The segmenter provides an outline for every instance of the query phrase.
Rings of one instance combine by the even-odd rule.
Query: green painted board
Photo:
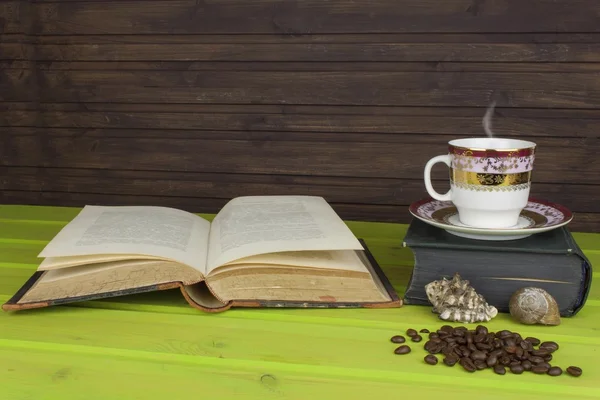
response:
[[[414,350],[406,356],[394,356],[390,337],[409,328],[437,330],[442,324],[428,307],[416,306],[379,310],[321,310],[261,309],[232,310],[219,314],[206,314],[189,307],[176,291],[159,292],[16,313],[0,313],[0,399],[174,399],[194,397],[221,399],[239,398],[246,399],[362,399],[380,397],[465,399],[470,398],[505,399],[600,398],[600,287],[596,273],[588,302],[579,314],[556,327],[517,325],[504,313],[485,325],[491,330],[518,330],[522,335],[557,341],[561,346],[551,363],[562,366],[577,365],[585,371],[580,378],[528,374],[499,376],[488,370],[470,374],[460,368],[425,364],[422,344],[411,344]],[[75,208],[0,206],[0,301],[6,301],[35,270],[37,252],[80,210]],[[412,254],[400,244],[407,226],[401,225],[348,221],[352,230],[365,240],[397,290],[402,294],[412,267]],[[574,234],[594,265],[600,264],[600,234]]]

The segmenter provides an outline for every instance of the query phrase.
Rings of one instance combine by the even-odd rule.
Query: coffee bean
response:
[[[488,344],[484,343],[476,343],[475,346],[478,350],[489,352],[492,348],[492,346]]]
[[[476,368],[473,362],[470,358],[466,357],[462,357],[459,361],[459,363],[463,368],[465,370],[468,372],[473,372],[477,369]]]
[[[417,331],[415,329],[409,328],[411,329],[407,329],[406,334],[407,336],[412,337],[416,335],[417,335]]]
[[[513,348],[512,347],[516,348],[517,344],[515,340],[514,339],[509,337],[504,340],[504,346]]]
[[[414,342],[418,342],[422,341],[422,336],[417,334],[414,337],[413,335],[411,340]]]
[[[454,330],[454,328],[449,325],[444,325],[439,329],[442,331],[447,333],[448,334],[452,334]],[[439,334],[439,331],[438,332]]]
[[[522,359],[524,352],[524,351],[521,347],[517,347],[517,349],[515,353],[515,355],[518,359]]]
[[[487,368],[487,363],[486,365],[485,361],[480,360],[476,360],[475,359],[474,364],[477,370],[482,370]]]
[[[486,363],[489,367],[491,367],[495,366],[498,362],[497,356],[493,355],[487,358]]]
[[[498,364],[494,366],[493,369],[496,374],[503,375],[506,373],[506,370],[504,366]]]
[[[540,344],[539,349],[545,349],[549,351],[551,353],[559,349],[559,345],[555,342],[549,341],[547,341]]]
[[[499,363],[502,365],[509,365],[511,361],[510,357],[506,356],[502,356],[499,360]]]
[[[521,365],[524,369],[526,371],[530,371],[532,367],[532,363],[528,360],[523,360],[525,361],[522,361]]]
[[[477,343],[481,343],[485,341],[486,335],[483,333],[479,333],[481,334],[476,334],[474,337],[474,341],[477,345]]]
[[[400,355],[407,354],[411,352],[411,348],[407,345],[401,345],[395,349],[394,353]]]
[[[582,369],[578,367],[574,366],[569,366],[566,370],[566,372],[570,375],[575,377],[579,377],[582,373]]]
[[[514,354],[518,351],[516,350],[520,347],[518,347],[515,345],[508,345],[510,346],[505,346],[505,351],[510,354]]]
[[[430,332],[429,330],[424,328],[425,329],[422,329],[418,332],[423,333],[430,333]]]
[[[439,336],[436,332],[433,332],[429,333],[429,338],[431,339],[435,339],[439,338]]]
[[[541,342],[538,338],[532,337],[529,337],[525,338],[525,342],[526,341],[532,345],[535,346],[539,345]]]
[[[469,330],[465,327],[461,326],[454,328],[453,334],[456,336],[461,337],[465,335],[465,333]]]
[[[472,343],[468,345],[467,348],[472,352],[478,351],[478,350],[474,343]]]
[[[443,360],[444,364],[445,364],[448,366],[453,366],[459,361],[459,357],[451,354],[451,355],[446,356]]]
[[[518,365],[522,364],[521,363],[521,361],[519,360],[512,360],[509,364],[509,366]]]
[[[475,330],[477,334],[481,334],[486,335],[488,334],[488,330],[486,326],[480,325],[478,325]]]
[[[525,369],[523,365],[521,364],[517,364],[515,365],[511,365],[510,370],[513,374],[522,374]]]
[[[434,355],[430,354],[424,357],[424,361],[428,364],[432,365],[436,365],[438,362],[438,358]]]
[[[549,363],[545,362],[543,362],[536,365],[541,366],[548,368],[546,369],[550,369],[552,367]]]
[[[476,360],[484,361],[487,357],[486,353],[482,352],[483,351],[475,350],[477,351],[473,351],[470,355],[470,358],[475,361]]]
[[[505,339],[512,336],[512,332],[511,332],[507,330],[503,330],[496,333],[496,337],[500,339]]]
[[[553,376],[557,376],[561,375],[563,371],[562,370],[561,368],[557,366],[554,366],[550,368],[549,369],[547,373],[547,374]]]
[[[532,351],[534,349],[533,346],[530,342],[523,340],[525,341],[521,341],[519,345],[520,345],[521,348],[528,351]]]
[[[538,364],[544,362],[544,359],[542,357],[536,356],[530,356],[529,359],[533,364]]]
[[[549,355],[543,357],[544,361],[549,362],[553,359],[553,357],[550,353]]]
[[[550,369],[543,365],[536,365],[531,368],[531,371],[537,374],[545,374]]]
[[[391,338],[391,342],[396,343],[403,343],[407,340],[402,336],[400,335],[396,335]]]
[[[550,354],[550,351],[549,351],[545,349],[537,349],[530,352],[530,353],[535,356],[539,356],[542,357],[546,356]]]

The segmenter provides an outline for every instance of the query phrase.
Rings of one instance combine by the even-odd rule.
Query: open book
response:
[[[246,307],[400,307],[402,303],[368,250],[322,197],[306,196],[247,196],[235,198],[226,204],[211,222],[194,214],[172,208],[148,206],[87,206],[51,240],[39,255],[43,259],[36,272],[10,300],[2,306],[4,310],[19,310],[179,287],[186,300],[193,306],[206,311],[223,311],[233,306]]]

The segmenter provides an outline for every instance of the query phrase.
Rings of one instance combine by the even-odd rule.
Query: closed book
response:
[[[414,267],[404,297],[404,304],[431,305],[424,290],[426,284],[444,278],[451,279],[456,272],[464,279],[469,280],[474,289],[501,312],[509,312],[509,299],[515,291],[523,287],[536,287],[544,289],[557,301],[561,316],[566,317],[573,316],[584,306],[590,289],[592,277],[592,266],[566,226],[520,239],[506,241],[478,240],[459,237],[415,218],[411,223],[403,241],[403,246],[411,249],[415,258]]]

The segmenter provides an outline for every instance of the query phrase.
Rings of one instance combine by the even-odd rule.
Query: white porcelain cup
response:
[[[424,171],[424,180],[427,191],[432,198],[441,201],[450,201],[456,206],[461,224],[479,228],[507,228],[517,225],[520,214],[527,204],[529,196],[536,144],[529,141],[501,138],[464,138],[450,141],[448,154],[434,157],[427,162]],[[450,190],[444,194],[437,193],[431,183],[431,169],[438,161],[448,165],[450,177]]]

